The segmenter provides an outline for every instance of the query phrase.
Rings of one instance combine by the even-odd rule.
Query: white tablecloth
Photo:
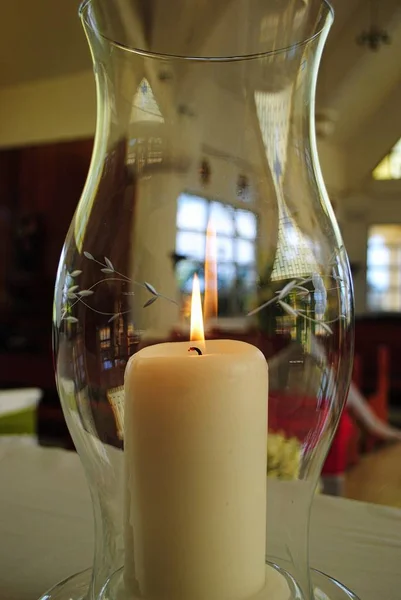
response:
[[[0,600],[35,600],[49,587],[64,578],[91,565],[93,541],[91,505],[85,479],[77,455],[63,450],[11,445],[0,446]],[[356,592],[362,600],[401,600],[401,511],[342,499],[317,496],[313,512],[311,534],[311,561],[313,566],[337,578]]]

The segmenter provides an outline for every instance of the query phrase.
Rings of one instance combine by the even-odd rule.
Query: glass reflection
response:
[[[218,264],[219,318],[244,313],[251,305],[251,301],[254,296],[256,287],[257,223],[257,216],[253,211],[239,208],[235,205],[189,193],[182,193],[178,197],[176,246],[173,255],[178,286],[184,306],[188,305],[186,297],[191,293],[192,280],[194,273],[198,274],[201,292],[204,293],[205,288],[204,265],[206,253],[206,239],[208,222],[212,225],[216,235],[215,247]],[[234,291],[237,298],[230,297]],[[186,315],[186,307],[182,312]]]

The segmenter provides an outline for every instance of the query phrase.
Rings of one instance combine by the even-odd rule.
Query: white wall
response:
[[[54,141],[69,140],[89,137],[94,134],[96,117],[95,83],[92,71],[87,71],[71,76],[39,81],[32,83],[0,88],[0,148],[28,145]]]
[[[0,148],[28,145],[90,137],[94,135],[96,118],[96,96],[93,72],[90,70],[73,75],[38,81],[20,85],[0,88]],[[345,186],[345,167],[342,155],[328,140],[318,140],[319,155],[325,181],[329,191],[337,192]]]
[[[320,164],[325,183],[329,196],[333,198],[333,200],[347,187],[346,172],[346,166],[343,152],[330,141],[330,138],[326,139],[318,139],[318,145],[317,143]]]

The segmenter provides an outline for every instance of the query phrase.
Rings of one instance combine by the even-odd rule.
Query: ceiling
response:
[[[401,82],[401,0],[377,0],[379,7],[378,24],[390,34],[391,44],[382,46],[376,53],[357,44],[355,40],[358,35],[369,27],[369,3],[364,0],[338,0],[334,2],[337,15],[337,22],[329,36],[320,70],[320,84],[318,100],[321,105],[337,111],[338,121],[335,131],[335,136],[338,141],[349,139],[356,133],[361,124],[366,122],[392,92]]]
[[[368,0],[335,0],[333,3],[336,11],[337,21],[329,36],[321,63],[317,104],[318,109],[329,109],[335,120],[334,130],[330,141],[341,149],[351,177],[356,183],[370,176],[372,170],[401,136],[401,0],[376,0],[378,10],[377,25],[389,32],[391,43],[383,46],[376,52],[355,43],[356,37],[370,26],[369,4]]]
[[[71,74],[91,68],[91,61],[88,47],[78,15],[79,0],[14,0],[2,3],[2,17],[0,21],[0,86],[12,85],[35,80]]]
[[[330,111],[335,123],[332,139],[334,143],[356,149],[367,142],[366,133],[373,122],[388,112],[393,105],[398,106],[393,97],[401,94],[401,0],[377,0],[380,26],[388,30],[391,37],[391,44],[373,52],[356,44],[355,37],[369,26],[369,3],[365,0],[333,0],[336,17],[325,48],[320,72],[317,101],[317,111]],[[14,0],[4,3],[0,25],[0,87],[77,73],[91,68],[90,54],[78,15],[79,0]],[[370,162],[377,162],[401,135],[401,110],[395,109],[394,126],[379,143],[375,157],[370,158]],[[393,134],[394,140],[389,139]]]

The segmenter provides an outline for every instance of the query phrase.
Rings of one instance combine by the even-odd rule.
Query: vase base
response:
[[[88,591],[90,586],[92,575],[92,569],[90,568],[75,574],[58,583],[40,597],[39,600],[87,600]]]
[[[274,600],[359,600],[357,596],[345,586],[331,577],[315,569],[311,569],[311,577],[313,589],[313,599],[304,599],[294,578],[286,571],[274,563],[267,563],[267,571],[269,584],[257,598],[268,598]],[[86,600],[91,581],[92,569],[87,569],[68,578],[56,585],[43,595],[39,600]],[[122,569],[119,569],[106,583],[100,595],[99,600],[120,600],[125,595],[121,593]],[[275,595],[271,595],[273,590],[269,586],[274,588]]]

